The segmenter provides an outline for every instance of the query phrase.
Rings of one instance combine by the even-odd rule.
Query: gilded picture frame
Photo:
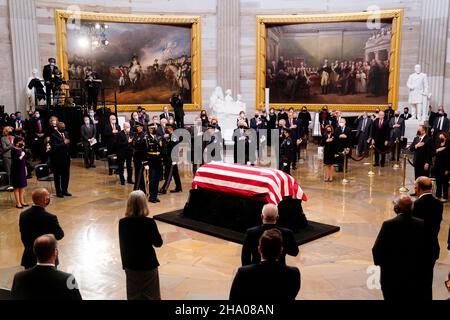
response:
[[[192,85],[192,103],[184,105],[184,111],[197,111],[201,110],[202,99],[201,86],[201,16],[171,15],[144,15],[124,14],[85,12],[76,12],[64,10],[55,10],[56,24],[56,33],[57,55],[59,66],[65,79],[68,79],[69,71],[67,45],[67,24],[68,20],[78,19],[82,21],[91,21],[103,23],[106,22],[117,22],[143,24],[154,24],[181,25],[191,27],[191,37]],[[160,111],[165,106],[169,105],[169,101],[165,104],[134,104],[132,105],[118,104],[117,108],[118,112],[130,112],[136,110],[137,106],[142,106],[148,111]],[[110,108],[114,108],[114,105],[106,105]]]
[[[372,21],[373,19],[388,20],[392,20],[392,31],[389,73],[388,96],[388,103],[391,103],[396,109],[398,102],[401,39],[403,14],[403,9],[396,9],[394,10],[385,10],[374,12],[341,13],[335,14],[292,15],[263,15],[255,17],[257,21],[256,66],[256,107],[261,110],[265,109],[266,67],[266,34],[268,26],[300,24],[305,23],[350,22],[357,22]],[[350,112],[374,111],[378,107],[384,110],[387,105],[360,104],[342,105],[327,103],[328,109]],[[269,103],[271,107],[278,108],[280,107],[300,109],[303,105],[307,106],[310,111],[316,111],[321,110],[324,104],[273,103]]]

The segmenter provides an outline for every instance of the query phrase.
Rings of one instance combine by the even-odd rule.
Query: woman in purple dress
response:
[[[26,156],[24,151],[25,143],[23,137],[18,136],[13,140],[14,147],[11,151],[12,162],[11,165],[11,184],[14,189],[14,193],[16,202],[16,208],[22,209],[21,208],[29,206],[24,199],[25,189],[27,185],[27,181]]]

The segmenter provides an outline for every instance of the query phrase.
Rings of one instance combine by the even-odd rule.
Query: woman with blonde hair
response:
[[[161,247],[163,243],[160,233],[154,220],[148,217],[149,211],[146,196],[142,190],[137,190],[130,193],[124,218],[119,221],[119,236],[122,265],[126,275],[127,300],[161,300],[158,269],[159,263],[157,259],[154,247]]]
[[[9,180],[10,179],[11,171],[12,152],[11,151],[13,148],[14,137],[13,132],[13,128],[9,126],[5,126],[3,130],[3,135],[1,138],[1,146],[4,168],[8,175]]]

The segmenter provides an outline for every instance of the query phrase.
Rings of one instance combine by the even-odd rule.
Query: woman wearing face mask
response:
[[[9,179],[10,179],[11,172],[12,150],[14,148],[13,141],[14,143],[13,129],[12,127],[6,126],[3,130],[3,135],[1,139],[1,145],[3,153],[2,155],[4,166],[4,168],[8,175]]]
[[[324,155],[323,159],[324,169],[324,182],[333,182],[333,166],[335,163],[335,155],[337,150],[337,146],[336,141],[334,137],[334,131],[332,125],[327,125],[325,128],[325,132],[322,138],[321,145],[324,149]]]
[[[208,127],[209,122],[207,112],[204,110],[202,110],[200,114],[200,117],[202,121],[202,126],[204,127]]]
[[[448,133],[444,132],[439,134],[436,147],[435,155],[435,164],[434,166],[436,182],[436,196],[440,201],[444,203],[448,201],[448,193],[450,173],[450,137]]]
[[[139,122],[139,116],[138,112],[133,112],[131,115],[130,124],[131,130],[133,133],[136,132],[135,126],[136,122]]]
[[[20,137],[16,137],[14,140],[14,146],[11,152],[12,159],[11,168],[11,184],[14,189],[14,194],[16,202],[16,208],[21,209],[24,207],[30,206],[25,202],[24,196],[27,185],[26,155],[24,150],[25,146],[24,138]]]
[[[249,122],[244,111],[240,111],[239,116],[239,118],[237,120],[237,127],[239,123],[240,120],[244,121],[248,128],[249,126]]]

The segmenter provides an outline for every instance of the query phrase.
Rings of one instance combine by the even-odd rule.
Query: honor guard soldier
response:
[[[161,141],[158,137],[156,133],[157,128],[156,124],[151,123],[148,127],[147,146],[147,163],[149,167],[149,202],[154,203],[161,202],[157,197],[158,193],[158,187],[160,179],[161,171]]]
[[[144,130],[144,126],[141,122],[136,122],[135,125],[136,132],[133,138],[132,144],[134,153],[133,154],[133,160],[135,171],[135,183],[134,190],[141,190],[144,192],[146,192],[145,182],[143,174],[143,164],[147,159],[147,150],[148,147],[147,142],[147,135]]]
[[[165,182],[163,186],[159,192],[165,195],[173,177],[176,185],[175,189],[169,192],[174,193],[182,192],[182,189],[177,162],[174,161],[178,159],[172,159],[171,154],[174,147],[180,142],[178,137],[173,134],[174,130],[174,126],[170,124],[166,124],[166,128],[169,135],[166,141],[165,159],[163,159],[164,163],[164,168],[166,177]]]

